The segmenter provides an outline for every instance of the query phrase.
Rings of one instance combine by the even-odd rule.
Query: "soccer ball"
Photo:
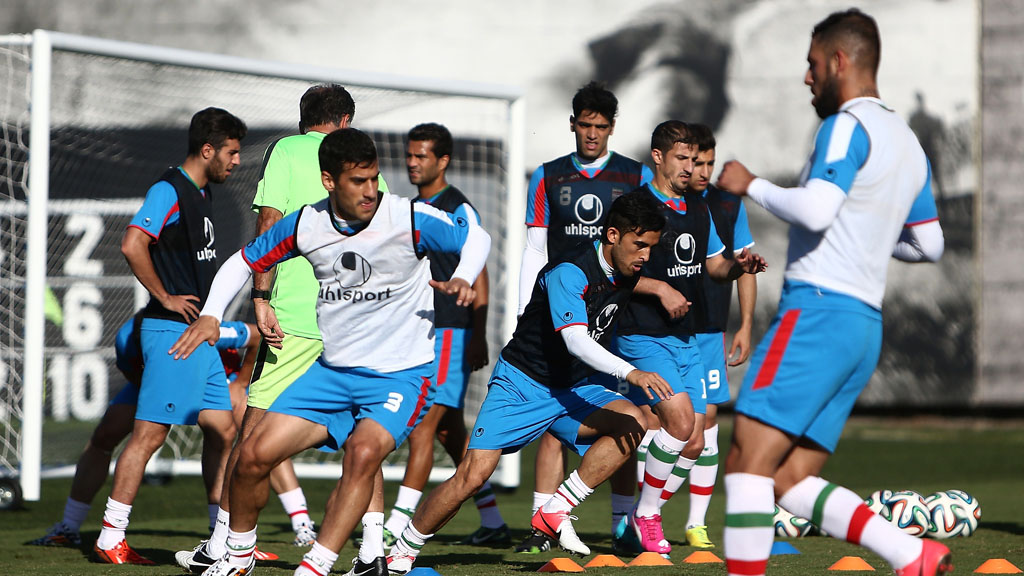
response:
[[[944,539],[956,536],[970,536],[977,529],[981,514],[981,510],[979,502],[966,492],[959,490],[948,490],[932,494],[925,499],[933,525],[929,529],[927,536],[938,539]]]
[[[776,535],[785,538],[793,538],[807,536],[811,531],[813,527],[809,520],[795,516],[787,511],[783,509],[776,504],[774,511],[774,526]]]
[[[884,489],[873,492],[865,501],[865,503],[871,511],[881,516],[887,521],[891,521],[892,513],[888,503],[893,494],[893,491]]]
[[[892,515],[887,520],[905,533],[915,536],[922,537],[928,532],[934,529],[934,524],[931,519],[928,506],[920,494],[911,490],[895,491],[886,501]]]

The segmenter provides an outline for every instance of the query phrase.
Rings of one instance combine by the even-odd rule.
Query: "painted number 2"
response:
[[[393,412],[397,413],[400,407],[403,400],[403,395],[392,391],[389,395],[388,399],[383,405],[384,408]]]

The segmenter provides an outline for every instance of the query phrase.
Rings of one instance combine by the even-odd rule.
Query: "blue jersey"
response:
[[[581,246],[578,252],[564,255],[562,259],[548,264],[538,276],[530,302],[519,321],[512,339],[502,351],[501,358],[539,383],[552,388],[568,388],[594,373],[594,369],[568,352],[566,345],[559,331],[571,325],[586,325],[591,338],[607,348],[617,320],[633,292],[638,277],[624,278],[616,276],[609,277],[601,265],[598,253],[601,249],[600,241]]]
[[[724,247],[723,256],[731,260],[735,253],[752,246],[754,242],[749,229],[747,215],[744,205],[740,198],[722,191],[710,184],[703,192],[703,196],[708,205],[712,220]],[[707,317],[706,324],[701,331],[705,333],[725,332],[727,326],[732,295],[733,282],[724,283],[715,281],[705,274],[704,285]]]
[[[684,295],[691,304],[689,312],[681,318],[671,319],[659,299],[650,295],[637,295],[628,305],[619,326],[619,333],[623,335],[641,334],[651,336],[688,336],[702,329],[706,319],[704,285],[707,258],[720,254],[724,249],[713,220],[701,195],[686,191],[681,198],[672,198],[654,189],[649,183],[644,189],[657,199],[667,222],[659,241],[651,250],[650,258],[644,266],[644,275],[664,282]]]
[[[415,202],[423,202],[449,213],[455,222],[465,221],[471,226],[480,224],[479,215],[462,192],[453,186],[449,186],[429,199],[416,198]],[[456,296],[435,292],[434,296],[435,316],[435,325],[439,328],[472,328],[472,312],[470,307],[457,305]],[[430,260],[431,276],[438,281],[446,281],[450,279],[460,260],[457,253],[431,251],[427,253]]]
[[[573,249],[582,241],[601,239],[603,217],[614,199],[654,179],[650,169],[636,161],[612,152],[605,164],[598,168],[584,169],[573,153],[544,164],[535,171],[531,178],[527,202],[526,225],[536,227],[548,227],[547,248],[549,259],[556,259],[561,254]]]

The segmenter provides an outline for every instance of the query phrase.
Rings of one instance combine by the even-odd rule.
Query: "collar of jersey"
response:
[[[676,198],[670,197],[657,190],[652,182],[647,184],[648,188],[658,201],[668,206],[674,210],[682,214],[686,214],[686,203],[684,197]],[[679,204],[682,203],[681,210]]]
[[[449,184],[444,187],[443,189],[433,196],[429,198],[423,198],[418,196],[413,200],[416,202],[421,202],[426,203],[431,205],[445,193],[452,186]]]
[[[351,225],[346,221],[340,218],[334,213],[333,209],[328,201],[329,212],[332,225],[336,231],[343,235],[350,236],[354,235],[367,227],[370,222],[360,223],[357,225]],[[378,191],[378,212],[384,200],[384,193]],[[373,216],[376,217],[376,211]]]
[[[595,168],[594,167],[586,168],[584,166],[579,160],[575,151],[571,156],[571,158],[575,168],[587,179],[594,178],[604,170],[614,153],[610,151],[606,155],[605,160],[599,167]],[[588,173],[589,170],[593,170],[593,173]]]
[[[200,191],[200,192],[205,198],[206,191],[198,186],[188,173],[184,170],[182,166],[179,165],[177,168],[195,188]]]
[[[615,273],[614,269],[610,263],[605,260],[602,249],[601,250],[602,244],[600,240],[596,240],[594,243],[597,257],[602,270],[605,273],[606,277],[613,285],[616,284]]]

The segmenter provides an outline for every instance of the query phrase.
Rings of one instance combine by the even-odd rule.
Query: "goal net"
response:
[[[382,173],[392,191],[407,197],[416,194],[405,175],[405,134],[415,123],[440,122],[452,131],[456,145],[447,178],[471,198],[494,242],[488,265],[491,281],[489,339],[492,361],[514,327],[516,274],[521,243],[522,185],[522,104],[518,90],[508,87],[400,77],[260,61],[38,31],[30,35],[0,37],[0,127],[3,133],[0,178],[0,383],[0,476],[20,476],[25,499],[38,499],[38,477],[70,474],[89,433],[125,380],[114,365],[114,333],[149,298],[120,254],[120,239],[148,189],[167,166],[179,163],[185,157],[188,123],[193,113],[210,105],[224,108],[243,119],[250,129],[243,143],[242,164],[217,191],[217,249],[225,258],[253,237],[256,216],[250,209],[266,148],[277,139],[297,132],[299,98],[312,83],[335,82],[345,85],[357,103],[354,125],[371,134],[378,146]],[[164,473],[198,473],[201,436],[195,427],[175,427],[149,470]],[[297,458],[299,476],[338,476],[341,457],[310,450]],[[485,393],[486,374],[479,372],[473,375],[465,411],[470,424]],[[506,461],[496,483],[518,485],[518,461]],[[401,478],[403,457],[400,450],[389,459],[387,478]],[[435,478],[451,473],[441,460]]]

